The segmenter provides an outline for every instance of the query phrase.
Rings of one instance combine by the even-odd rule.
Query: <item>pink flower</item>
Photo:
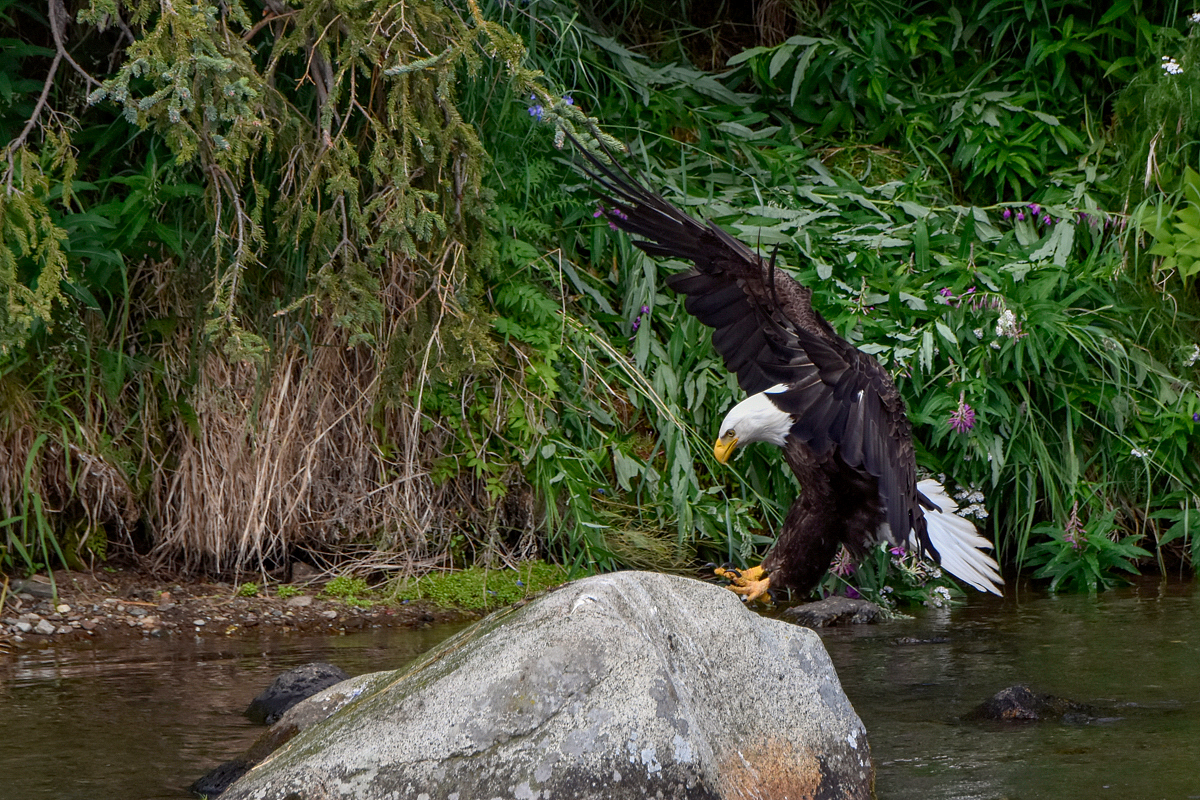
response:
[[[1079,550],[1086,542],[1085,529],[1078,517],[1078,500],[1073,505],[1072,511],[1064,528],[1064,540],[1071,544],[1073,550]]]
[[[962,394],[960,394],[960,401],[957,409],[951,415],[949,419],[949,427],[957,433],[964,434],[975,426],[975,412],[973,408],[966,403]]]
[[[843,545],[836,555],[830,569],[834,574],[845,577],[851,574],[855,571],[855,564],[848,550]]]

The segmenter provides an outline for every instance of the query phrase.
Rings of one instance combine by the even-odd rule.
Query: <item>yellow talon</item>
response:
[[[770,584],[770,577],[766,574],[764,568],[760,565],[741,571],[730,569],[718,568],[714,571],[717,576],[725,578],[731,582],[727,588],[740,595],[744,595],[745,602],[753,602],[760,599],[768,605],[771,601],[768,592]]]

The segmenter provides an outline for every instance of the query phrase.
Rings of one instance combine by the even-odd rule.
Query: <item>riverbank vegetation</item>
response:
[[[544,556],[576,574],[625,567],[686,571],[706,561],[752,561],[765,547],[795,491],[774,453],[750,450],[731,471],[711,459],[712,430],[737,394],[699,326],[661,283],[668,273],[593,216],[597,206],[558,128],[629,144],[624,162],[668,198],[778,256],[806,284],[837,331],[877,357],[894,373],[915,425],[920,467],[945,476],[997,544],[1002,562],[1065,589],[1101,589],[1134,569],[1192,571],[1200,549],[1200,322],[1199,27],[1180,8],[1135,2],[925,3],[902,7],[877,0],[755,4],[758,16],[705,18],[687,4],[559,2],[159,3],[0,0],[6,59],[0,66],[0,227],[0,568],[15,572],[122,557],[165,568],[244,576],[248,581],[299,558],[362,577],[408,579],[448,567],[494,570]],[[832,576],[877,596],[929,580],[901,558]]]

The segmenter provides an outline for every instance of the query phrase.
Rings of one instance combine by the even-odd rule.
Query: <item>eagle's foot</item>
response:
[[[763,567],[759,565],[745,570],[739,570],[729,567],[722,567],[714,570],[715,575],[730,580],[730,584],[727,588],[736,593],[743,596],[743,600],[748,603],[760,600],[769,605],[772,601],[768,593],[770,586],[770,579]]]

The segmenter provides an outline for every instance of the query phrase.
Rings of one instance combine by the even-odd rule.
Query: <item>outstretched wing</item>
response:
[[[893,541],[903,545],[912,529],[923,546],[931,549],[915,487],[915,455],[905,407],[890,376],[878,361],[841,338],[811,305],[811,290],[766,262],[746,246],[712,223],[703,224],[639,184],[614,161],[607,165],[572,138],[595,170],[588,173],[605,192],[603,213],[614,226],[641,238],[633,243],[648,254],[691,261],[695,267],[668,277],[668,286],[686,296],[685,308],[702,322],[713,328],[712,343],[745,392],[754,394],[785,383],[787,389],[767,393],[772,402],[795,418],[791,434],[822,455],[836,446],[844,463],[877,478]]]
[[[602,211],[613,225],[638,237],[633,243],[649,255],[675,258],[693,262],[694,268],[667,277],[668,287],[686,296],[685,309],[713,330],[712,343],[745,392],[754,394],[781,383],[789,383],[799,375],[793,363],[803,354],[793,331],[800,321],[829,326],[813,312],[809,299],[812,293],[781,271],[775,271],[754,252],[712,223],[703,224],[636,182],[621,166],[604,163],[573,139],[576,147],[587,157],[594,169],[587,174],[606,192]]]

